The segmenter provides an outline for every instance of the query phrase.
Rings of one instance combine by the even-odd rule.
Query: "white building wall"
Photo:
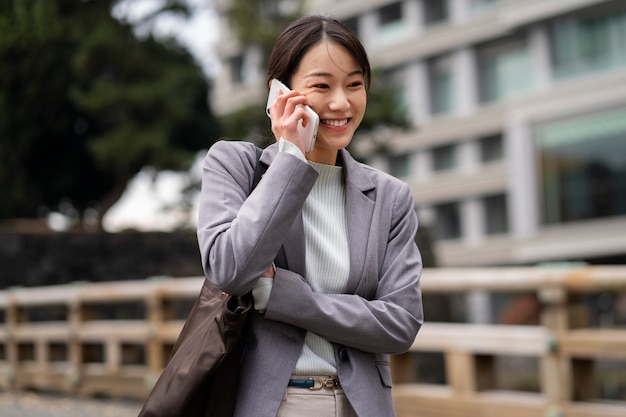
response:
[[[409,114],[408,116],[414,126],[419,126],[430,118],[429,113],[429,95],[428,78],[426,64],[422,61],[414,61],[408,65],[406,72],[407,82],[406,86],[407,92],[407,102]]]
[[[450,20],[455,24],[460,24],[464,23],[468,21],[470,17],[470,9],[469,0],[449,0],[450,14]]]
[[[529,34],[529,48],[531,52],[532,60],[532,67],[535,89],[539,91],[547,90],[552,83],[552,76],[550,58],[550,50],[547,30],[546,25],[536,24],[531,27]]]
[[[459,116],[467,116],[472,114],[476,111],[478,99],[478,94],[476,80],[476,73],[475,50],[466,46],[458,49],[454,52],[454,75],[456,83],[456,94],[457,92],[456,111]]]
[[[528,121],[520,119],[513,119],[507,125],[505,132],[508,160],[510,184],[508,196],[509,200],[509,216],[511,227],[511,238],[516,239],[528,239],[537,233],[539,221],[537,212],[539,205],[537,198],[537,180],[534,174],[535,170],[535,149]]]

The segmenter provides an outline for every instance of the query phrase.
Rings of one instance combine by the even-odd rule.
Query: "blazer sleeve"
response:
[[[393,204],[391,225],[386,235],[375,236],[386,246],[378,271],[370,272],[378,274],[378,284],[373,298],[367,299],[355,294],[325,294],[313,292],[311,288],[300,276],[289,271],[278,269],[265,317],[298,326],[316,333],[332,342],[370,352],[395,354],[404,352],[410,348],[423,321],[423,315],[420,282],[422,267],[421,257],[414,240],[417,229],[417,220],[410,190],[405,184],[394,183],[395,195],[392,199],[379,198],[378,204]]]
[[[219,141],[211,147],[203,163],[202,185],[199,202],[197,234],[202,264],[207,279],[224,292],[235,295],[241,295],[250,291],[256,281],[272,263],[291,225],[298,214],[317,177],[317,172],[305,162],[292,155],[278,153],[254,190],[250,193],[256,161],[256,151],[253,144],[245,142],[233,142]]]

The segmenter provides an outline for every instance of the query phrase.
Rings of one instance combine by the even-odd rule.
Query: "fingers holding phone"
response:
[[[277,95],[273,105],[270,108],[271,127],[273,132],[277,139],[281,137],[299,146],[303,151],[308,150],[306,137],[303,136],[299,125],[306,126],[309,124],[308,116],[303,106],[306,101],[305,97],[294,91],[290,91],[284,92],[280,91]]]
[[[319,124],[319,117],[310,107],[306,105],[306,97],[300,93],[292,91],[278,80],[274,79],[271,83],[270,90],[266,107],[266,113],[272,120],[272,130],[277,139],[281,137],[293,143],[301,149],[304,153],[308,153],[313,150],[317,133],[317,129]]]

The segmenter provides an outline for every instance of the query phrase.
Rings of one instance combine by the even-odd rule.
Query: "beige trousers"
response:
[[[307,388],[293,387],[287,387],[285,394],[278,412],[277,417],[358,417],[348,401],[343,391],[340,387],[328,388],[323,388],[319,390],[311,390]]]

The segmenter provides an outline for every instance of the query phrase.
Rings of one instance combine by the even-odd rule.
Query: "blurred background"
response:
[[[526,1],[500,0],[366,1],[150,0],[86,2],[34,1],[2,3],[2,97],[0,184],[5,193],[0,208],[1,230],[105,231],[165,231],[193,229],[195,196],[198,190],[199,162],[210,145],[220,138],[255,141],[262,145],[270,130],[262,109],[266,94],[265,61],[276,35],[292,18],[305,13],[327,13],[341,19],[359,35],[368,50],[376,74],[366,120],[351,149],[360,158],[405,180],[413,189],[421,225],[430,229],[439,266],[524,265],[565,260],[608,264],[624,263],[626,248],[625,110],[626,95],[625,6],[623,1]]]
[[[0,7],[0,289],[86,282],[103,282],[202,275],[194,229],[200,173],[199,164],[210,145],[219,139],[246,140],[265,145],[271,133],[264,109],[266,97],[265,64],[276,35],[296,16],[313,13],[329,14],[345,22],[363,41],[375,72],[366,117],[350,148],[354,156],[407,182],[413,190],[420,226],[417,238],[427,268],[448,269],[606,265],[623,266],[626,262],[626,3],[622,0],[125,0],[96,1],[52,0],[3,0]],[[430,321],[483,324],[540,324],[543,299],[530,289],[523,294],[494,293],[474,288],[454,294],[434,294],[424,300]],[[616,329],[626,325],[626,287],[622,284],[590,291],[575,300],[586,309],[586,326]],[[621,371],[596,383],[594,397],[626,400],[626,358],[619,358],[597,362],[595,367]],[[437,383],[444,379],[443,357],[423,354],[417,359],[437,368],[420,371]],[[501,365],[504,370],[529,368],[518,359]],[[13,354],[0,344],[0,363]],[[527,390],[540,391],[536,381]]]
[[[304,10],[328,11],[348,24],[364,42],[378,75],[373,86],[396,91],[393,112],[402,117],[371,121],[354,145],[364,159],[411,184],[421,224],[431,227],[439,266],[524,265],[550,261],[581,261],[593,263],[623,263],[626,259],[626,130],[624,123],[626,112],[626,4],[622,1],[520,1],[488,0],[396,1],[318,1],[307,1]],[[237,19],[237,1],[219,1],[221,71],[217,75],[212,102],[217,115],[227,115],[265,97],[264,64],[268,50],[262,45],[239,41]],[[288,13],[293,2],[278,2],[264,13]],[[371,98],[368,110],[379,111],[380,100]]]

